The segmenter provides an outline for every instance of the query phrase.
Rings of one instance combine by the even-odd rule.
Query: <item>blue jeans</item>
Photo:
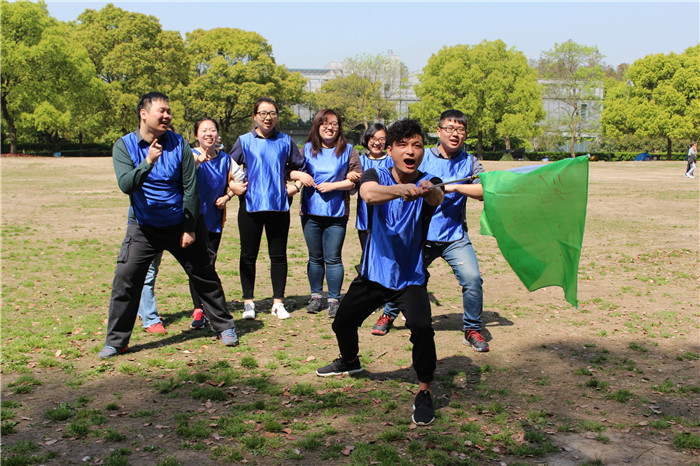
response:
[[[302,215],[302,226],[309,254],[307,269],[311,294],[322,295],[324,275],[327,281],[329,299],[340,299],[340,293],[344,277],[344,268],[341,255],[346,231],[347,217],[325,217],[309,215]]]
[[[452,267],[454,274],[462,288],[463,311],[463,330],[481,330],[482,323],[483,297],[482,280],[476,256],[472,245],[466,232],[464,238],[451,243],[442,243],[428,242],[424,249],[424,260],[427,268],[437,257],[442,257]],[[395,319],[398,314],[398,310],[394,303],[386,303],[384,313]]]
[[[159,252],[154,258],[149,267],[148,272],[144,281],[144,286],[142,290],[141,297],[139,305],[138,314],[141,318],[143,323],[143,327],[145,328],[162,321],[157,312],[154,289],[159,267],[162,257],[162,252]]]

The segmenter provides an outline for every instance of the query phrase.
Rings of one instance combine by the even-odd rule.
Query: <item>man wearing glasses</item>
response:
[[[466,205],[467,197],[483,201],[483,188],[478,177],[468,181],[445,185],[445,199],[436,209],[431,222],[424,251],[426,268],[438,257],[442,257],[451,266],[458,281],[462,288],[464,344],[479,352],[489,352],[489,346],[481,334],[483,301],[482,280],[476,256],[470,240],[466,223]],[[461,111],[452,109],[441,114],[437,130],[440,141],[437,146],[425,150],[425,156],[419,169],[447,181],[465,178],[484,172],[482,165],[475,157],[463,150],[463,145],[466,138],[466,117]],[[380,319],[390,328],[399,311],[390,303],[385,306],[384,314]]]

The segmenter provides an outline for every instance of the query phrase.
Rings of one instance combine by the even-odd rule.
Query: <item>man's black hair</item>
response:
[[[419,136],[424,143],[425,141],[424,135],[420,124],[417,120],[411,119],[403,119],[395,122],[387,128],[387,147],[392,145],[396,142],[399,142],[407,140],[414,136]]]
[[[439,125],[442,125],[444,121],[450,121],[448,120],[454,121],[462,124],[466,129],[467,123],[467,119],[463,112],[459,110],[453,109],[445,111],[440,115]]]
[[[162,93],[158,92],[151,92],[141,96],[137,105],[137,115],[140,121],[140,110],[144,109],[148,110],[150,107],[153,101],[160,100],[167,102],[169,101],[168,96]]]

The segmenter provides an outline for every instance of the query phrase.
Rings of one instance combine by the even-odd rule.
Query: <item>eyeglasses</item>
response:
[[[266,119],[269,115],[269,117],[274,119],[275,118],[278,116],[278,113],[273,111],[272,112],[262,111],[261,112],[257,112],[257,116],[258,114],[261,118]]]
[[[369,143],[372,144],[380,143],[381,144],[385,144],[386,142],[386,138],[383,137],[379,138],[378,138],[373,137],[369,139]]]
[[[444,127],[440,126],[439,128],[443,130],[448,134],[451,134],[455,132],[460,135],[464,135],[466,134],[466,130],[464,127],[460,127],[456,128],[451,126],[449,127]]]
[[[331,127],[335,129],[336,129],[340,126],[339,125],[337,121],[327,122],[329,121],[323,121],[325,122],[321,123],[321,126],[325,128]]]

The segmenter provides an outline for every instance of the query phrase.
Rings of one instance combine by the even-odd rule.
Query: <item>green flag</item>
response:
[[[481,218],[481,234],[495,237],[503,256],[528,290],[533,291],[546,286],[559,286],[563,288],[566,300],[577,308],[577,277],[585,223],[588,189],[588,177],[589,169],[587,157],[578,157],[533,167],[524,167],[511,171],[496,171],[479,174],[484,190],[484,206]]]

